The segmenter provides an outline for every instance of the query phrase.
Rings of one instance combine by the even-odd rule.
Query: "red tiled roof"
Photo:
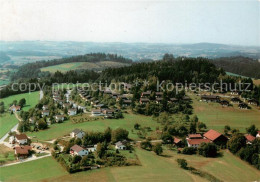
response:
[[[25,155],[29,154],[29,150],[31,150],[31,146],[24,146],[20,147],[15,147],[15,150],[17,154],[20,154]]]
[[[251,142],[255,140],[256,137],[253,136],[249,134],[246,134],[245,136],[247,140]]]
[[[181,139],[174,137],[174,143],[176,143],[176,144],[182,141],[181,140]]]
[[[202,138],[201,134],[189,134],[188,137],[191,138]]]
[[[205,137],[211,140],[212,141],[216,140],[218,137],[222,135],[222,134],[216,131],[211,129],[212,130],[210,130],[204,134],[204,138]]]
[[[75,145],[70,148],[70,149],[76,152],[79,152],[85,149],[83,148],[78,145]]]
[[[27,135],[25,134],[19,134],[21,135],[17,134],[16,133],[15,138],[18,140],[28,139]]]
[[[191,145],[198,145],[202,143],[210,143],[210,140],[208,139],[187,139],[187,142]]]

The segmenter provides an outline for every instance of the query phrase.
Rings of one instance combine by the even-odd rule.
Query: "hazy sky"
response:
[[[134,1],[118,1],[56,0],[0,0],[0,40],[59,40],[84,41],[107,42],[142,42],[165,43],[193,43],[206,42],[245,45],[260,45],[260,1],[246,0],[241,1],[235,0],[216,0],[200,1],[196,0],[154,1],[142,1],[138,0]]]

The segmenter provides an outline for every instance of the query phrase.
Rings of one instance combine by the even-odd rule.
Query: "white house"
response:
[[[15,137],[14,136],[10,136],[9,138],[9,142],[10,144],[14,144],[15,142]]]
[[[126,147],[121,141],[117,141],[119,142],[115,143],[115,148],[121,150],[125,150],[126,148]]]
[[[28,138],[26,134],[16,134],[15,136],[15,140],[18,144],[22,144],[22,145],[27,143],[28,142]]]
[[[69,109],[68,111],[68,115],[72,116],[77,114],[77,110],[75,109]]]
[[[70,154],[73,155],[78,155],[82,157],[83,156],[89,155],[88,154],[88,150],[85,149],[78,145],[75,145],[71,147],[70,150]]]
[[[87,150],[90,152],[95,152],[97,148],[97,145],[92,146],[94,147],[87,147]]]
[[[43,110],[42,113],[42,117],[47,116],[49,116],[49,110]]]
[[[56,115],[55,118],[56,122],[63,122],[64,120],[64,115]]]
[[[73,139],[74,137],[82,139],[85,135],[85,132],[79,129],[74,129],[70,134],[70,135]]]
[[[45,110],[49,109],[48,108],[48,105],[43,105],[42,109]]]
[[[256,137],[256,138],[260,138],[260,131],[258,131]]]

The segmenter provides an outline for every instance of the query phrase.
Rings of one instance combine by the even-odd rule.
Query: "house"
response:
[[[221,100],[220,103],[223,107],[228,107],[229,106],[229,102],[226,100]]]
[[[220,100],[219,96],[211,95],[202,95],[201,98],[202,101],[207,102],[219,102],[219,98]]]
[[[163,92],[156,92],[155,95],[156,98],[160,98],[163,97]]]
[[[124,89],[129,92],[131,90],[132,86],[131,84],[125,83],[124,84]]]
[[[63,103],[62,107],[63,105],[63,108],[70,108],[70,105],[72,104],[68,103]]]
[[[151,101],[147,98],[140,98],[140,102],[139,100],[140,104],[146,104],[150,102]]]
[[[178,102],[178,99],[176,98],[169,98],[171,99],[167,102],[175,103]]]
[[[130,106],[132,102],[131,100],[123,100],[123,104],[121,104],[125,107]]]
[[[74,156],[74,155],[78,155],[82,157],[88,155],[88,150],[81,147],[82,146],[77,145],[73,145],[70,149],[70,154]]]
[[[91,112],[91,116],[104,116],[104,115],[101,109],[93,109]]]
[[[252,144],[252,142],[257,138],[249,134],[247,134],[245,136],[247,145],[248,144]]]
[[[104,109],[103,112],[106,116],[113,116],[114,114],[114,110],[110,109]]]
[[[191,98],[187,96],[183,96],[182,100],[185,101],[191,101]]]
[[[78,105],[78,109],[84,111],[87,109],[85,108],[87,107],[83,106]]]
[[[151,95],[151,91],[145,91],[147,92],[142,92],[141,96],[142,98],[145,97],[149,97]]]
[[[250,99],[249,101],[248,99],[248,104],[258,106],[259,104],[259,102],[258,101],[254,99]]]
[[[116,99],[120,94],[118,93],[114,93],[113,91],[112,96],[112,98]]]
[[[226,138],[228,137],[226,137],[220,133],[216,131],[211,129],[212,130],[210,130],[203,135],[205,139],[206,138],[209,139],[209,140],[218,145],[225,145],[228,139]]]
[[[18,106],[14,105],[12,105],[9,109],[9,110],[14,112],[19,111],[21,110],[21,106],[16,105]]]
[[[57,115],[56,114],[55,119],[57,123],[59,122],[63,122],[64,120],[64,115]]]
[[[30,124],[34,124],[36,120],[36,118],[35,117],[31,117],[30,116],[29,121]]]
[[[163,100],[163,98],[158,98],[157,96],[156,101],[157,105],[158,104],[162,102]]]
[[[42,117],[47,116],[49,116],[50,113],[49,110],[43,110],[42,113]]]
[[[236,91],[231,91],[231,95],[238,95],[236,96],[240,95],[240,92]]]
[[[102,104],[98,104],[93,106],[98,109],[106,108],[106,105]]]
[[[260,131],[258,131],[256,137],[256,138],[260,138]]]
[[[30,154],[31,149],[32,150],[31,146],[25,145],[26,146],[21,146],[15,147],[15,154],[17,155],[17,159],[23,159],[27,158]]]
[[[76,115],[77,114],[77,110],[75,109],[69,109],[68,111],[68,115],[71,116]]]
[[[240,108],[238,109],[249,109],[248,105],[247,104],[242,102],[243,103],[240,103],[238,107]]]
[[[104,94],[111,95],[113,93],[109,90],[105,90],[104,93]]]
[[[188,139],[198,139],[202,138],[202,135],[200,134],[189,134],[188,137]]]
[[[91,101],[91,105],[95,105],[99,104],[99,100],[94,100],[96,101]]]
[[[126,146],[120,141],[119,140],[116,144],[115,142],[115,148],[121,150],[126,150]]]
[[[27,143],[28,143],[28,138],[26,134],[16,134],[15,136],[15,140],[18,144],[23,145]]]
[[[200,145],[200,144],[204,143],[208,143],[212,142],[208,139],[202,138],[198,138],[200,139],[186,139],[187,141],[188,147],[198,148]]]
[[[70,134],[70,135],[73,139],[75,137],[76,138],[80,138],[81,139],[85,136],[85,132],[79,129],[74,129]]]
[[[62,105],[64,101],[60,99],[56,99],[56,101],[55,99],[56,103],[60,104],[61,105]]]
[[[9,139],[9,144],[14,144],[15,142],[15,137],[14,136],[10,136]]]
[[[97,145],[93,145],[95,146],[91,146],[87,147],[87,150],[90,152],[95,152],[97,148]]]
[[[180,146],[182,142],[182,140],[176,137],[175,136],[173,142],[176,146]]]
[[[42,110],[48,110],[48,105],[43,105]]]
[[[236,104],[238,104],[242,102],[238,97],[234,97],[232,98],[231,99],[231,103]]]

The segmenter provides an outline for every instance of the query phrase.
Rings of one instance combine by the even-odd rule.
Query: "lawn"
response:
[[[11,161],[14,161],[16,159],[15,156],[14,151],[8,147],[4,146],[6,145],[0,144],[0,164],[3,160],[4,163]],[[5,156],[5,154],[7,154],[8,152],[8,156]]]
[[[220,104],[216,103],[212,103],[200,102],[198,97],[192,96],[193,100],[194,114],[196,114],[201,122],[204,122],[207,126],[208,128],[217,130],[222,133],[225,125],[229,125],[233,128],[238,128],[241,132],[245,132],[245,129],[251,125],[251,124],[255,124],[259,129],[260,127],[260,110],[254,106],[252,106],[252,109],[248,110],[242,110],[238,108],[238,105],[234,105],[233,107],[223,108]]]
[[[177,158],[183,158],[187,160],[188,164],[189,165],[198,169],[209,173],[213,175],[223,181],[235,181],[240,182],[255,181],[259,181],[260,179],[260,171],[253,167],[248,164],[232,154],[227,150],[223,150],[223,157],[213,158],[206,158],[201,156],[195,155],[190,155],[176,154],[176,152],[168,151],[166,152],[167,154],[173,156],[169,158],[169,161],[175,163]]]
[[[39,159],[34,161],[26,162],[24,163],[0,168],[0,181],[37,181],[42,180],[46,178],[57,177],[62,176],[68,174],[61,166],[60,164],[55,161],[52,157],[45,157],[47,158]]]
[[[32,107],[33,107],[38,103],[39,99],[39,92],[37,92],[39,91],[35,92],[19,94],[11,96],[1,99],[0,98],[0,102],[3,101],[5,105],[5,108],[8,109],[8,106],[15,100],[17,100],[19,102],[20,99],[25,98],[26,100],[26,104],[24,108],[22,109],[26,111],[28,110]]]
[[[126,66],[130,64],[116,62],[110,61],[102,61],[100,62],[95,63],[87,62],[78,62],[66,63],[53,66],[45,67],[46,68],[41,68],[41,71],[48,71],[52,73],[56,72],[57,71],[65,72],[71,70],[81,69],[96,70],[101,70],[108,67],[115,67]]]
[[[17,124],[18,122],[18,121],[13,113],[13,115],[12,115],[8,113],[6,113],[1,115],[0,116],[0,138],[2,137],[11,130],[11,128]]]
[[[41,132],[28,132],[27,134],[30,136],[35,136],[37,139],[42,140],[49,140],[57,138],[65,135],[70,133],[73,129],[77,128],[81,129],[85,131],[103,131],[108,127],[115,129],[121,127],[128,130],[129,132],[129,137],[132,139],[138,139],[138,137],[136,134],[136,130],[133,134],[131,130],[134,128],[134,124],[138,122],[141,126],[141,127],[145,126],[149,126],[154,131],[157,125],[158,126],[160,125],[150,117],[141,115],[128,114],[124,114],[125,118],[121,119],[102,119],[94,121],[78,123],[75,124],[68,120],[63,123],[59,124],[55,124],[51,125],[49,129],[40,131]]]

